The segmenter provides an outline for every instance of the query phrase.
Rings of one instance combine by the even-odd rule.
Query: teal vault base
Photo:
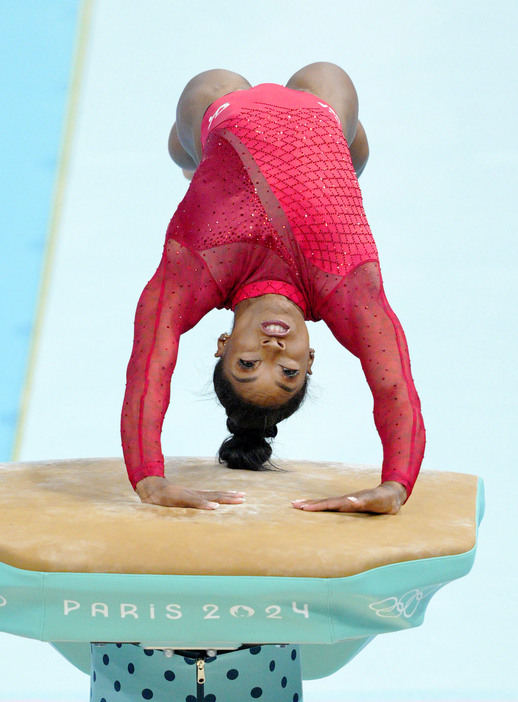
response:
[[[164,669],[161,677],[169,670],[180,681],[196,664],[185,662],[189,655],[167,654],[160,650],[218,652],[215,659],[204,663],[208,678],[216,683],[218,667],[226,665],[232,656],[244,658],[242,680],[254,678],[252,689],[261,687],[259,675],[254,666],[264,659],[279,671],[294,662],[279,658],[294,650],[302,679],[321,678],[334,673],[349,661],[376,635],[420,626],[430,599],[444,584],[468,574],[473,564],[477,545],[462,553],[391,563],[345,577],[298,577],[223,575],[172,575],[125,573],[59,572],[27,570],[0,562],[0,631],[49,642],[73,664],[89,675],[93,660],[92,693],[107,701],[124,699],[115,688],[124,681],[110,677],[102,660],[109,648],[121,671],[131,663],[130,657],[137,655],[143,660],[178,664],[182,670]],[[476,503],[476,527],[481,522],[484,507],[483,484],[479,479]],[[142,683],[140,702],[143,690],[152,690],[143,679],[149,674],[142,668],[143,678],[135,677],[137,687]],[[108,697],[100,692],[103,684],[115,691]],[[204,691],[204,702],[210,702],[215,693]],[[190,702],[198,702],[196,689],[186,694],[193,696]],[[92,660],[90,642],[102,642],[104,646],[94,646]],[[261,655],[248,653],[252,648],[264,651]],[[293,688],[291,700],[302,693]],[[156,651],[152,656],[142,652],[147,649]],[[281,702],[280,692],[273,700]]]
[[[343,578],[264,577],[34,572],[0,563],[0,631],[49,642],[72,663],[84,672],[90,674],[90,642],[139,643],[143,646],[179,649],[236,649],[244,645],[299,643],[303,679],[321,678],[334,673],[350,660],[375,636],[421,625],[430,597],[444,585],[467,574],[474,563],[475,547],[466,553],[394,563]],[[482,520],[484,506],[483,486],[479,480],[477,524]]]

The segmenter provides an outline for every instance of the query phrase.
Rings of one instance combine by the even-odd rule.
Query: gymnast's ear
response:
[[[315,350],[312,348],[310,348],[309,353],[309,357],[306,371],[307,375],[311,375],[312,373],[312,366],[314,361],[315,355]]]
[[[223,356],[225,351],[226,343],[230,335],[225,333],[222,333],[218,339],[217,344],[217,350],[215,354],[213,355],[217,358],[219,358]]]

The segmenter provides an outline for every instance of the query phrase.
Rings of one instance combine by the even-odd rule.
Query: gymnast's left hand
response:
[[[211,510],[216,509],[219,504],[241,504],[245,498],[243,492],[198,490],[177,485],[170,483],[165,477],[155,476],[149,476],[137,483],[136,490],[142,502],[161,506],[174,507],[182,507]]]
[[[321,499],[297,500],[292,502],[293,508],[305,511],[333,511],[353,513],[361,512],[396,515],[407,498],[407,492],[403,485],[394,481],[385,481],[375,488],[360,491],[336,497]]]

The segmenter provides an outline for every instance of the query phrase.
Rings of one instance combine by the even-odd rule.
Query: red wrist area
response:
[[[138,466],[131,471],[128,470],[128,476],[134,490],[136,489],[136,485],[142,480],[147,477],[153,476],[164,477],[164,465],[163,461],[156,461],[143,464]]]
[[[404,486],[406,490],[407,494],[407,501],[410,496],[412,492],[415,483],[415,479],[413,480],[407,475],[398,471],[382,470],[382,482],[391,481],[397,482]]]

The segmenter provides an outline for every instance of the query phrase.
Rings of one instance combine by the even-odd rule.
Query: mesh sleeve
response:
[[[218,305],[221,295],[205,264],[198,256],[176,242],[170,239],[166,243],[160,264],[155,274],[146,286],[140,298],[136,312],[133,348],[127,371],[127,382],[121,420],[121,434],[124,457],[130,481],[133,487],[145,477],[153,475],[164,476],[164,461],[161,449],[161,434],[164,417],[169,404],[171,378],[176,362],[180,335],[190,329],[210,310]]]
[[[407,344],[401,324],[390,307],[385,295],[378,263],[370,262],[355,268],[327,298],[320,309],[320,313],[339,342],[359,358],[374,399],[374,419],[383,447],[382,481],[392,480],[404,484],[409,497],[419,472],[425,447],[425,433],[419,399],[412,379]]]

